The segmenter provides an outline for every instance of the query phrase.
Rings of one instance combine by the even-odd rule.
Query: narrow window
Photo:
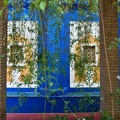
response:
[[[14,65],[23,63],[24,57],[23,46],[17,45],[11,45],[10,48],[10,56],[9,63],[13,64]]]
[[[88,63],[93,64],[95,64],[96,59],[94,58],[96,58],[95,51],[95,46],[83,46],[83,56],[86,57]]]

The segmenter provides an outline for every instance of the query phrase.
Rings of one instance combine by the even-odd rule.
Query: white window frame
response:
[[[22,36],[23,36],[29,40],[29,42],[33,44],[34,45],[32,51],[36,53],[34,54],[37,54],[38,47],[38,43],[37,39],[38,35],[38,22],[36,21],[16,21],[16,26],[20,28],[18,30],[17,28],[17,33],[19,33],[19,31],[23,31],[19,34]],[[33,84],[30,84],[29,87],[26,83],[25,85],[24,82],[20,82],[18,79],[21,73],[20,73],[18,69],[16,69],[12,71],[12,75],[13,73],[15,74],[12,82],[6,82],[7,89],[8,88],[18,88],[19,85],[20,84],[22,85],[19,88],[36,88],[38,85],[37,86],[34,82],[37,80],[37,74],[36,77],[32,80]],[[7,32],[8,36],[13,33],[12,31],[13,21],[8,21],[8,30]],[[13,65],[9,63],[9,57],[7,61],[7,66],[11,66]],[[29,28],[30,29],[36,30],[36,32],[31,32],[27,29]],[[25,65],[25,61],[24,60],[22,64],[17,64],[20,66],[21,66]],[[8,43],[8,49],[10,49],[10,45],[13,45],[13,43]],[[25,47],[25,44],[23,43],[22,43],[18,42],[18,45],[22,45],[24,44]],[[37,70],[37,62],[35,65],[35,70]],[[11,53],[8,53],[8,57],[10,54]],[[37,55],[36,58],[33,59],[37,59]],[[24,26],[21,25],[24,24]],[[25,51],[25,48],[24,49]],[[25,59],[25,56],[24,57]]]
[[[100,86],[100,82],[95,83],[91,82],[94,80],[90,80],[90,85],[89,85],[85,82],[76,82],[75,79],[75,73],[74,66],[75,68],[75,63],[73,60],[70,65],[70,88],[90,88],[88,87],[96,88]],[[70,24],[70,53],[75,53],[75,47],[77,43],[78,45],[78,42],[73,42],[75,43],[71,45],[71,43],[73,43],[72,41],[76,39],[78,39],[77,33],[79,32],[76,30],[76,28],[80,23],[75,21],[71,21]],[[94,38],[94,36],[98,38],[99,38],[99,29],[98,24],[100,23],[95,22],[91,22],[92,27],[91,30],[91,34]],[[94,64],[90,64],[93,65],[97,66],[98,64],[98,52],[97,54],[98,50],[98,46],[96,44],[92,44],[90,45],[94,45],[96,50],[96,63]],[[80,29],[83,31],[84,31],[84,28]],[[80,36],[82,37],[79,37],[80,40],[83,36]],[[85,22],[81,24],[86,24],[86,22]],[[83,49],[81,46],[81,50]],[[83,46],[86,44],[81,45]],[[88,70],[87,72],[89,72]]]

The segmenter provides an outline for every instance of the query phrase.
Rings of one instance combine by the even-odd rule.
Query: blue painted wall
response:
[[[85,105],[88,112],[93,111],[92,107],[93,109],[94,107],[94,111],[99,111],[99,90],[96,88],[70,88],[70,74],[69,57],[69,53],[70,37],[69,32],[70,34],[70,27],[69,25],[70,21],[76,21],[81,20],[85,21],[88,14],[95,18],[91,18],[90,21],[94,21],[99,22],[99,19],[98,14],[93,14],[89,13],[85,8],[86,13],[84,16],[78,17],[77,6],[75,3],[73,9],[70,9],[67,13],[63,15],[63,19],[61,20],[62,24],[62,28],[58,31],[58,35],[56,37],[55,35],[56,30],[59,26],[58,25],[52,26],[56,21],[58,19],[51,20],[51,18],[49,15],[48,24],[48,31],[50,31],[47,35],[47,43],[46,47],[49,52],[50,56],[47,58],[52,61],[51,55],[55,55],[56,51],[56,47],[60,49],[59,53],[59,56],[55,57],[60,59],[56,65],[56,68],[59,69],[59,73],[55,73],[51,74],[57,79],[57,82],[54,80],[52,81],[55,81],[54,90],[56,91],[55,93],[50,95],[49,99],[46,103],[46,110],[45,110],[47,113],[54,112],[56,113],[65,112],[65,104],[64,100],[70,102],[68,105],[70,109],[74,112],[79,111],[77,112],[85,112],[85,110],[83,111],[83,108],[80,108],[81,104],[81,101],[84,100],[84,96],[89,93],[90,98],[93,100],[94,104],[87,100]],[[28,89],[30,88],[19,88],[21,89],[15,88],[7,88],[7,112],[28,113],[43,113],[44,111],[45,98],[44,93],[44,84],[38,88],[36,94],[34,88]],[[28,15],[29,11],[28,12],[29,2],[25,2],[25,8],[22,13],[21,13],[14,18],[15,19],[20,21],[20,17],[23,17],[23,20],[29,21],[30,20],[36,20],[33,16],[31,19]],[[56,101],[56,105],[52,106],[49,100],[57,100]],[[64,91],[64,92],[59,91],[58,89],[59,85],[57,83],[59,83],[62,87]],[[8,20],[10,21],[14,20],[9,12],[8,16]],[[56,45],[53,44],[55,38],[59,39]],[[9,11],[13,10],[12,6],[9,6]],[[52,65],[50,61],[48,64],[52,69]],[[62,72],[64,68],[65,74],[65,76]],[[37,23],[40,23],[39,19]],[[39,54],[41,52],[38,52],[38,56]],[[39,42],[38,40],[38,44],[39,46]],[[39,51],[41,51],[40,49],[39,47]],[[40,77],[42,76],[38,76],[38,78]],[[40,37],[41,36],[37,37],[40,38]],[[50,90],[47,91],[50,92]],[[66,111],[69,112],[71,111]]]

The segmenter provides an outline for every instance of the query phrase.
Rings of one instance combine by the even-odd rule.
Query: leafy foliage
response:
[[[13,11],[9,13],[12,17],[13,18],[13,22],[14,24],[17,19],[18,20],[24,21],[24,17],[28,18],[32,20],[34,18],[35,21],[38,20],[38,25],[36,25],[35,30],[29,28],[27,29],[32,33],[37,32],[38,38],[38,53],[31,53],[31,51],[30,51],[34,46],[34,44],[27,44],[26,46],[26,50],[28,53],[29,59],[25,60],[26,64],[30,67],[26,68],[23,66],[17,66],[15,62],[13,66],[13,69],[18,69],[19,72],[24,70],[25,69],[29,69],[29,70],[28,74],[24,74],[20,77],[22,77],[22,82],[17,86],[19,87],[23,84],[30,86],[31,84],[35,83],[36,87],[35,91],[37,91],[42,85],[43,89],[43,90],[40,94],[44,95],[45,99],[44,111],[46,112],[46,101],[49,101],[53,106],[53,107],[58,103],[53,99],[54,100],[49,100],[49,96],[56,94],[56,89],[57,87],[57,91],[63,91],[62,85],[59,84],[57,79],[56,74],[62,74],[66,75],[65,70],[65,66],[60,66],[61,59],[60,56],[63,51],[57,46],[59,46],[60,38],[59,38],[62,26],[64,23],[64,15],[65,15],[69,12],[73,13],[75,8],[76,10],[77,8],[78,18],[79,23],[84,23],[79,18],[86,15],[86,19],[83,21],[88,22],[89,21],[91,17],[91,13],[96,13],[98,10],[98,1],[96,0],[90,0],[88,3],[88,0],[80,0],[78,3],[78,7],[74,8],[75,0],[34,0],[30,2],[29,9],[29,15],[27,14],[19,17],[15,15],[21,15],[22,13],[25,9],[25,5],[23,1],[24,0],[17,0],[15,1],[10,1],[9,4],[13,6]],[[88,58],[86,56],[82,57],[75,54],[70,54],[70,58],[69,65],[70,63],[71,65],[72,61],[76,61],[75,68],[77,71],[76,75],[77,74],[81,79],[85,77],[85,73],[86,69],[91,68]],[[78,31],[78,39],[73,40],[71,47],[75,42],[86,43],[84,44],[89,44],[89,40],[85,37],[81,42],[79,38],[84,35],[87,36],[90,31],[90,27],[88,30],[88,25],[84,25],[85,31],[80,31],[84,24],[80,25],[76,28]],[[91,97],[85,96],[83,101],[79,100],[79,109],[83,109],[84,113],[86,111],[86,107],[89,100],[92,105],[95,102],[89,98]],[[48,30],[48,25],[51,25],[51,28],[54,28],[55,34],[54,33],[55,38],[51,39],[48,38],[48,34],[50,34],[51,30]],[[10,35],[13,40],[14,44],[16,44],[16,40],[13,36],[17,34],[16,30],[18,29],[15,23],[13,26],[13,34]],[[67,101],[63,100],[65,105],[64,108],[66,113],[67,112],[72,112],[69,107],[70,101]],[[50,48],[54,43],[54,51],[52,54],[47,48],[47,40],[51,41],[51,44]],[[19,100],[20,106],[27,100],[25,96],[23,95],[22,94]],[[55,119],[56,120],[65,120],[67,119],[66,115],[65,117],[61,117],[57,115]],[[30,80],[35,79],[37,75],[37,80],[33,81]],[[36,62],[37,64],[37,71],[35,68]],[[24,27],[25,24],[24,24],[20,27]],[[33,39],[34,42],[37,39]],[[39,30],[37,31],[36,30],[37,28]],[[87,12],[85,11],[87,8]],[[21,33],[24,31],[20,31]],[[86,68],[86,64],[88,65]],[[52,24],[47,24],[50,23]],[[85,104],[80,104],[83,103]]]
[[[120,43],[120,39],[116,38],[115,37],[114,41],[111,42],[108,48],[108,50],[116,49],[119,45]]]
[[[51,117],[50,120],[67,120],[67,116],[59,116],[57,113],[56,117]]]

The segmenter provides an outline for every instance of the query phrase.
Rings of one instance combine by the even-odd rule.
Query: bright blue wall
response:
[[[98,112],[99,110],[99,105],[100,101],[98,92],[94,93],[96,92],[89,93],[90,97],[87,97],[88,93],[77,93],[73,94],[71,93],[64,95],[55,96],[51,96],[48,98],[50,99],[45,102],[45,97],[43,96],[38,97],[38,94],[32,93],[26,93],[28,97],[23,97],[22,100],[17,98],[19,97],[18,93],[14,93],[16,92],[12,93],[8,93],[7,96],[7,111],[8,113],[12,112],[13,113],[43,113],[45,108],[44,104],[46,104],[46,108],[45,112],[48,113],[63,113],[67,110],[67,112],[71,112],[67,109],[66,110],[65,108],[65,104],[64,102],[65,101],[69,101],[68,108],[73,112]],[[56,103],[53,107],[50,101],[52,100],[55,100],[56,102]],[[63,98],[65,100],[63,101]]]
[[[47,42],[46,47],[48,52],[49,51],[50,56],[51,55],[55,54],[56,50],[55,47],[59,48],[60,50],[58,54],[60,55],[55,58],[60,58],[60,59],[56,65],[56,68],[58,68],[60,73],[56,73],[51,74],[57,79],[57,82],[54,80],[52,81],[55,81],[54,89],[57,91],[53,94],[51,94],[50,99],[53,99],[57,101],[57,105],[55,106],[54,107],[52,112],[64,112],[64,103],[62,99],[62,98],[65,100],[70,101],[69,108],[75,112],[74,108],[71,107],[76,106],[78,107],[78,101],[82,100],[85,92],[89,92],[91,97],[94,101],[94,99],[98,102],[94,105],[90,105],[87,109],[87,111],[91,111],[90,107],[96,106],[95,107],[95,111],[98,111],[99,109],[99,90],[96,88],[70,88],[70,75],[69,56],[69,51],[70,37],[69,33],[70,31],[70,27],[69,25],[70,21],[86,20],[87,13],[88,14],[89,14],[96,19],[93,20],[91,17],[90,21],[94,21],[99,22],[99,18],[97,14],[90,14],[86,9],[86,15],[82,16],[83,17],[78,17],[78,14],[76,10],[77,6],[77,4],[74,4],[74,8],[68,11],[68,13],[64,14],[62,19],[61,22],[63,22],[62,26],[59,32],[58,36],[56,36],[55,35],[56,30],[59,26],[57,25],[53,27],[54,26],[51,25],[55,23],[57,19],[51,20],[51,18],[49,15],[48,20],[48,31],[50,31],[47,35]],[[23,112],[27,113],[28,112],[32,113],[37,112],[44,112],[44,104],[45,100],[44,93],[44,84],[40,86],[37,92],[41,93],[42,96],[39,96],[39,98],[37,93],[34,93],[34,89],[22,88],[21,89],[15,88],[7,88],[7,112],[10,112],[10,109],[12,109],[16,108],[16,110],[11,111],[14,112],[19,112],[23,113]],[[20,92],[20,91],[25,93],[28,97],[27,101],[24,101],[22,106],[19,105],[19,95],[15,92]],[[16,20],[20,20],[20,16],[21,17],[26,14],[28,15],[28,9],[29,3],[25,3],[25,8],[22,13],[15,18]],[[47,105],[46,112],[51,112],[52,107],[50,103],[47,100]],[[57,89],[59,86],[57,83],[58,83],[63,87],[64,93],[63,93]],[[29,20],[35,20],[35,18],[34,17],[30,18],[29,17],[25,17],[24,20],[28,21]],[[57,37],[58,41],[56,45],[56,46],[51,42]],[[8,15],[8,20],[11,21],[14,19],[12,17],[9,13]],[[9,11],[12,11],[13,7],[9,6]],[[65,76],[62,72],[62,68],[61,70],[62,67],[65,71]],[[52,68],[51,63],[48,63],[48,66]],[[49,55],[48,60],[52,60],[52,59]],[[81,112],[81,110],[77,110],[80,112]],[[38,19],[38,23],[40,23],[39,21]],[[76,93],[77,91],[77,95]]]

